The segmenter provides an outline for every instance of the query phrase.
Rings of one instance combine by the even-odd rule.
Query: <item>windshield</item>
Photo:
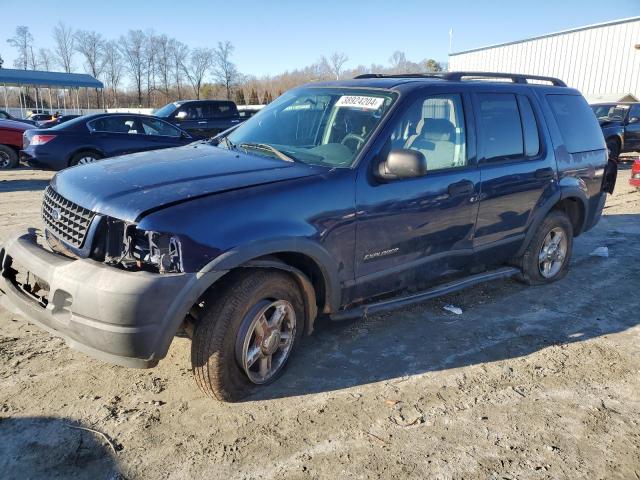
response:
[[[369,138],[389,109],[396,97],[394,93],[387,91],[339,88],[311,88],[289,91],[266,107],[230,133],[219,145],[228,148],[241,148],[256,154],[289,158],[294,161],[333,167],[350,167]]]
[[[624,119],[629,108],[629,105],[613,104],[593,105],[592,108],[596,117],[600,120],[616,120],[620,121]]]
[[[167,117],[171,115],[176,109],[179,105],[175,103],[169,103],[154,112],[154,115],[160,117]]]

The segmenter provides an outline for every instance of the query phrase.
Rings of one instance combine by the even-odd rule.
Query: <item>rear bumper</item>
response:
[[[56,170],[60,170],[68,166],[64,160],[64,159],[57,158],[47,154],[42,154],[35,152],[33,148],[30,147],[26,150],[20,150],[19,155],[20,161],[32,167]]]
[[[0,304],[9,310],[19,314],[53,334],[63,337],[71,347],[108,362],[129,367],[144,368],[153,367],[165,356],[172,339],[185,316],[201,292],[195,288],[196,274],[179,274],[163,275],[146,272],[128,272],[88,259],[73,260],[50,252],[38,244],[34,233],[13,237],[0,250],[0,294]],[[45,306],[22,288],[20,277],[25,271],[49,284],[48,302]]]

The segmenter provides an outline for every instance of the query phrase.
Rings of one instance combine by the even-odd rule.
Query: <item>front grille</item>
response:
[[[49,185],[45,192],[42,208],[42,215],[47,231],[57,238],[76,248],[82,248],[88,229],[95,214],[89,210],[82,207],[66,199],[59,194]]]

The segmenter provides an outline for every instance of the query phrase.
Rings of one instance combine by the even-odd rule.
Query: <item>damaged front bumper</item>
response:
[[[71,259],[51,252],[40,246],[35,232],[13,237],[0,248],[0,294],[0,304],[9,310],[22,315],[51,333],[63,337],[71,347],[108,362],[129,367],[144,368],[153,367],[165,356],[171,341],[185,317],[202,292],[197,286],[199,276],[195,273],[161,274],[142,271],[130,272],[118,269],[90,259]]]

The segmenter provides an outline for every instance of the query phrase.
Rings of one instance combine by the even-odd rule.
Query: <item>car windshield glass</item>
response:
[[[173,113],[176,110],[177,106],[175,103],[171,103],[162,107],[154,112],[154,115],[160,117],[167,117]]]
[[[369,138],[386,114],[396,97],[395,93],[389,91],[343,88],[315,88],[311,87],[288,92],[266,107],[230,133],[225,141],[219,141],[219,146],[227,148],[240,148],[244,145],[261,145],[262,148],[252,148],[250,153],[274,157],[274,148],[294,161],[333,167],[350,167]],[[266,146],[274,147],[271,151]]]
[[[623,120],[629,108],[629,105],[609,104],[604,105],[596,105],[592,106],[595,116],[600,120]]]

